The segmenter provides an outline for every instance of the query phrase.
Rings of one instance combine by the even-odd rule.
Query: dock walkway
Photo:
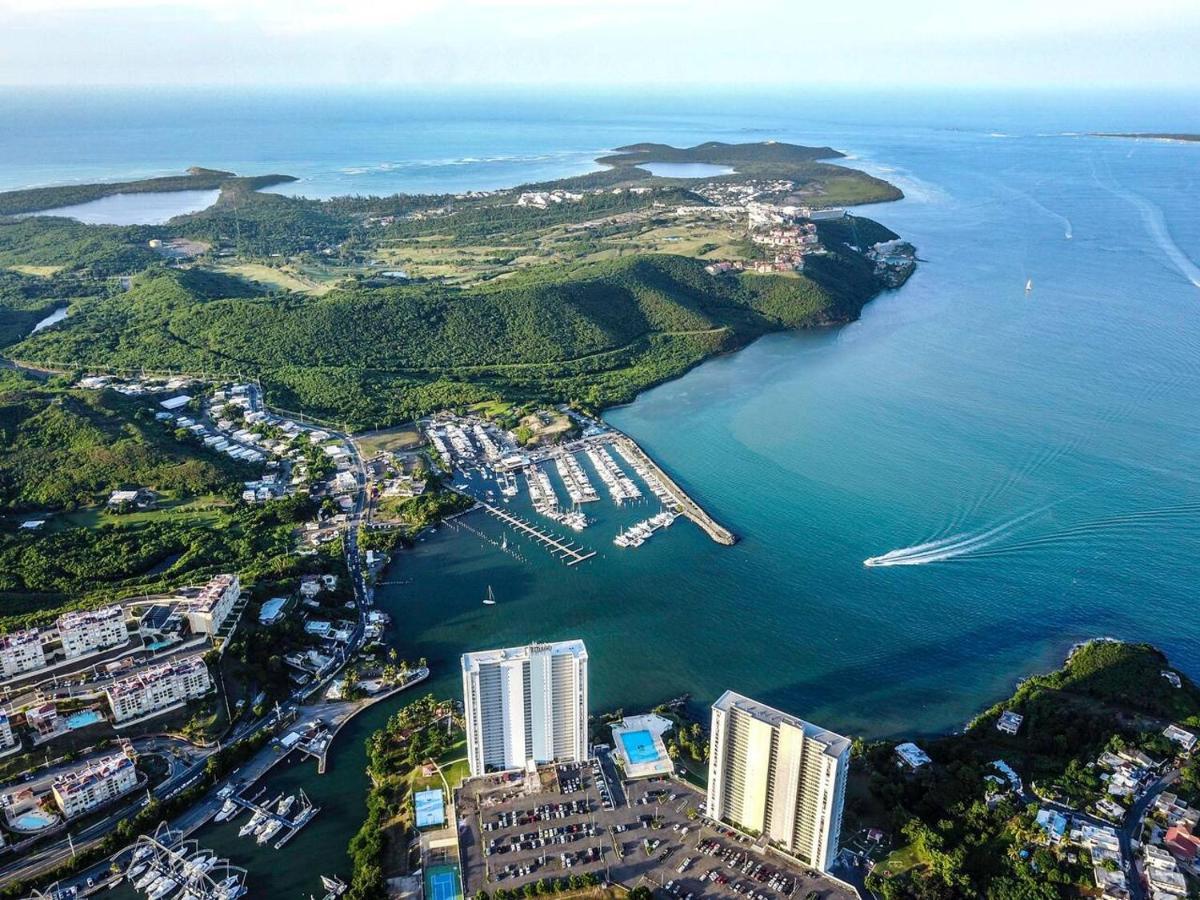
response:
[[[573,543],[564,541],[517,516],[511,514],[504,510],[486,503],[480,503],[487,512],[518,531],[534,539],[549,549],[569,566],[576,565],[596,555],[596,551],[585,552],[584,549],[576,548]]]

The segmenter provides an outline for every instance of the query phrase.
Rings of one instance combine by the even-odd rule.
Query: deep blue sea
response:
[[[601,555],[570,570],[529,546],[521,563],[474,537],[443,529],[395,561],[379,602],[396,616],[400,652],[436,662],[438,690],[458,692],[457,655],[467,649],[573,636],[588,641],[595,707],[642,706],[688,691],[702,704],[731,687],[838,730],[877,737],[954,729],[1029,672],[1056,666],[1072,643],[1101,634],[1155,642],[1192,676],[1200,676],[1200,616],[1196,616],[1200,502],[1200,145],[1089,137],[1088,131],[1200,131],[1200,102],[1187,96],[732,94],[657,95],[269,94],[0,94],[0,187],[162,174],[193,165],[298,175],[291,191],[315,196],[486,188],[587,171],[597,153],[624,143],[777,140],[830,145],[903,188],[907,199],[863,210],[917,245],[923,263],[906,287],[873,300],[858,322],[840,329],[769,336],[609,413],[743,540],[721,548],[683,521],[635,551],[611,546],[615,525],[637,514],[596,503],[599,523],[580,537]],[[327,807],[311,827],[273,859],[305,860],[303,867],[266,866],[221,833],[211,839],[255,864],[252,876],[279,896],[314,890],[313,866],[333,869],[362,809],[361,739],[387,715],[378,709],[345,732],[331,776],[316,780],[308,768],[287,774]],[[480,605],[489,584],[500,603]]]

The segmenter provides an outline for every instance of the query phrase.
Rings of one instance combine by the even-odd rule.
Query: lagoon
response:
[[[70,218],[86,224],[127,225],[154,225],[163,224],[177,216],[198,212],[214,204],[219,196],[218,190],[192,190],[164,192],[140,192],[124,194],[116,194],[85,203],[39,211],[27,216],[52,216]]]

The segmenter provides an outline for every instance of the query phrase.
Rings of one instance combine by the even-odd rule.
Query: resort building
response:
[[[187,660],[151,668],[115,683],[106,692],[115,724],[145,716],[203,695],[209,691],[211,684],[208,668],[201,657],[193,657]]]
[[[194,599],[189,600],[184,609],[192,632],[198,634],[216,635],[240,596],[240,584],[236,574],[220,574],[211,579]]]
[[[469,765],[473,777],[491,771],[521,768],[528,764],[555,761],[584,761],[587,757],[587,718],[588,714],[587,653],[582,641],[576,640],[464,654],[462,661]]]
[[[117,604],[92,611],[68,612],[57,619],[57,627],[66,658],[75,658],[92,652],[126,643],[128,639],[123,608]]]
[[[712,715],[707,806],[708,816],[763,836],[783,852],[816,869],[827,872],[837,855],[850,755],[851,740],[728,690],[713,704]]]
[[[122,795],[133,789],[137,783],[137,774],[134,762],[123,754],[116,754],[102,759],[58,777],[54,782],[52,789],[53,798],[65,818],[70,818],[89,811]]]
[[[12,730],[11,723],[9,717],[6,713],[0,712],[0,751],[4,751],[17,745],[18,741]]]
[[[46,659],[38,629],[28,629],[0,636],[0,677],[7,678],[45,667]]]

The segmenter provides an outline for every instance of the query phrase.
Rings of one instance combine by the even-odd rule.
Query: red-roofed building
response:
[[[1192,862],[1200,851],[1200,837],[1195,836],[1186,828],[1179,826],[1173,826],[1168,829],[1164,841],[1165,846],[1177,857]]]

